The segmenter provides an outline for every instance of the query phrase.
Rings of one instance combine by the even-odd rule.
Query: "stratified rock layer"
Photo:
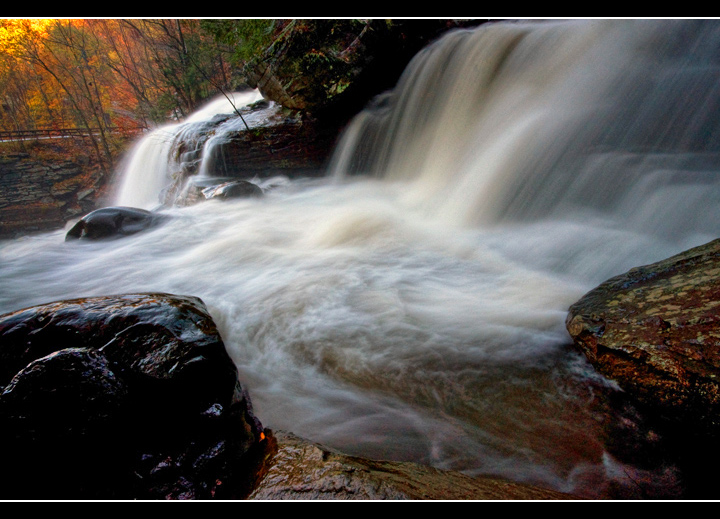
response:
[[[102,173],[85,158],[76,160],[62,159],[56,157],[51,160],[46,160],[23,153],[5,153],[0,159],[0,239],[5,239],[31,232],[43,231],[62,227],[66,221],[95,209],[104,187],[107,182]]]
[[[493,478],[473,478],[458,472],[441,470],[417,464],[404,462],[379,461],[345,455],[318,444],[313,443],[286,432],[278,432],[269,435],[266,461],[264,471],[249,498],[261,500],[558,500],[575,499],[569,495],[536,487]]]
[[[719,424],[720,392],[720,240],[716,240],[656,263],[632,269],[626,273],[608,280],[584,296],[570,307],[566,322],[567,329],[577,345],[599,372],[612,379],[641,402],[658,410],[667,417],[689,419],[714,429]]]

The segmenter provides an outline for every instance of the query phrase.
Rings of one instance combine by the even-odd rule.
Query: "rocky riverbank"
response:
[[[203,302],[194,296],[148,293],[65,300],[22,309],[0,316],[0,431],[5,466],[1,487],[3,499],[384,499],[563,500],[576,498],[559,492],[493,478],[478,478],[415,464],[352,457],[287,432],[266,429],[253,413],[251,401]],[[655,264],[639,267],[605,282],[570,307],[566,323],[570,336],[597,370],[624,390],[615,396],[640,409],[673,443],[673,459],[680,459],[685,479],[704,498],[713,493],[703,462],[717,456],[713,438],[717,438],[717,334],[715,330],[720,239]]]

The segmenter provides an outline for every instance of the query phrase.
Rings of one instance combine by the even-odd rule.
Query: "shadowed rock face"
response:
[[[252,413],[250,401],[237,380],[237,371],[203,302],[197,297],[155,293],[75,299],[40,305],[0,316],[0,454],[4,464],[0,476],[0,499],[155,499],[210,498],[239,490],[248,469],[247,457],[261,442],[262,426]]]
[[[622,388],[640,401],[661,411],[669,417],[692,419],[714,428],[718,425],[718,412],[720,408],[720,239],[653,264],[636,268],[603,283],[570,307],[566,322],[567,329],[575,342],[599,372],[616,381]]]
[[[260,90],[266,98],[292,110],[303,110],[322,118],[345,116],[358,110],[371,98],[394,85],[410,59],[427,44],[448,30],[463,27],[474,27],[484,21],[476,19],[454,19],[402,20],[370,19],[308,20],[294,19],[277,28],[277,38],[267,50],[250,61],[243,71],[250,85]]]
[[[11,238],[33,232],[61,229],[69,219],[77,218],[95,209],[108,183],[101,171],[89,156],[74,157],[75,152],[58,145],[56,140],[34,142],[32,147],[34,154],[5,152],[0,155],[0,239]]]

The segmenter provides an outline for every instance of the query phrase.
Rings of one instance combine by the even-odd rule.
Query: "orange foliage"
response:
[[[146,126],[165,121],[168,116],[189,112],[202,100],[217,93],[217,88],[229,88],[225,82],[230,73],[209,36],[201,31],[199,20],[111,19],[12,19],[0,19],[0,129],[26,129],[56,127]]]

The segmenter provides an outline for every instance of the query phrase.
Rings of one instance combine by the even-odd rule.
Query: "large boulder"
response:
[[[165,220],[166,216],[139,208],[117,206],[98,209],[83,216],[66,234],[66,241],[80,239],[94,240],[120,237],[134,234],[157,225]]]
[[[413,463],[372,460],[343,454],[320,444],[314,443],[287,432],[269,432],[263,467],[249,499],[263,500],[557,500],[576,499],[569,495],[546,489],[496,478],[474,478],[455,471],[448,471]]]
[[[196,297],[154,293],[75,299],[36,306],[0,316],[0,449],[3,461],[0,479],[0,498],[39,499],[201,499],[242,494],[243,483],[253,471],[251,459],[263,439],[263,428],[252,412],[249,398],[239,383],[235,367],[203,302]]]
[[[720,423],[720,288],[720,240],[716,240],[656,263],[632,269],[599,285],[570,307],[566,322],[567,329],[574,341],[598,371],[614,381],[636,400],[674,422],[682,419],[686,425],[694,424],[714,430]]]

